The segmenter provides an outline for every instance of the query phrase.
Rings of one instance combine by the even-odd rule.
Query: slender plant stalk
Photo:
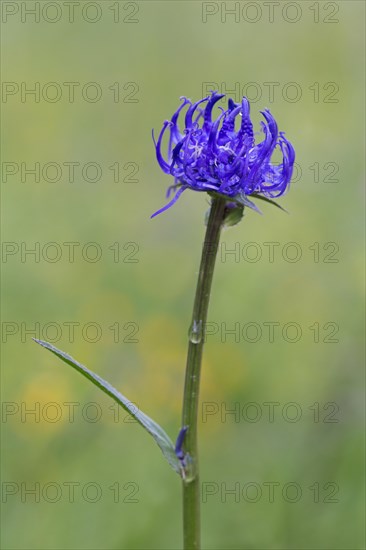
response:
[[[200,550],[200,490],[197,437],[197,428],[201,364],[205,335],[205,330],[211,287],[221,230],[225,216],[226,200],[220,197],[213,199],[209,216],[201,260],[193,311],[192,321],[189,334],[189,342],[184,391],[182,424],[188,428],[184,442],[184,450],[186,458],[187,470],[186,477],[183,481],[183,516],[184,550]]]

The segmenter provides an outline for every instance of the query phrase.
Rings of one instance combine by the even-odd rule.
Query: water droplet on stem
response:
[[[189,330],[189,339],[191,343],[197,344],[201,343],[203,335],[203,327],[202,320],[196,321],[198,320],[193,320],[193,321]]]

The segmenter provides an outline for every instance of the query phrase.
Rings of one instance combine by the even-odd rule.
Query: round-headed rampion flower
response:
[[[246,198],[251,195],[268,201],[285,193],[288,188],[291,179],[295,157],[295,152],[292,145],[278,129],[276,121],[268,109],[261,112],[265,120],[260,123],[263,134],[263,140],[256,144],[250,114],[250,107],[248,99],[244,97],[239,105],[229,98],[227,111],[220,107],[221,112],[216,119],[212,121],[212,111],[214,106],[224,95],[212,91],[210,96],[193,103],[185,97],[181,97],[182,103],[169,121],[165,121],[157,141],[153,137],[156,150],[156,156],[161,169],[175,178],[175,184],[168,188],[167,198],[174,191],[174,197],[169,203],[155,213],[152,217],[156,216],[174,204],[185,189],[189,189],[223,195],[232,203],[257,209],[254,204]],[[166,159],[161,152],[163,137],[168,129],[170,135]],[[277,147],[282,152],[282,163],[271,163],[272,155]],[[179,128],[178,119],[182,111],[188,105],[185,115],[183,131]]]

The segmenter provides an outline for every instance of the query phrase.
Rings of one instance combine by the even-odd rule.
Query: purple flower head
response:
[[[287,191],[292,176],[295,154],[293,146],[278,129],[276,121],[268,109],[261,112],[265,120],[261,122],[263,139],[256,145],[250,114],[250,107],[248,99],[244,97],[239,105],[229,98],[227,111],[220,107],[221,113],[212,121],[212,113],[214,106],[224,95],[213,91],[210,96],[193,103],[185,97],[181,97],[182,103],[169,121],[165,121],[157,141],[153,136],[158,163],[164,172],[173,176],[176,183],[168,189],[167,198],[174,191],[173,199],[151,217],[157,216],[175,203],[185,189],[189,189],[224,195],[230,203],[257,208],[246,197],[250,196],[270,200],[283,194]],[[282,153],[282,163],[271,163],[272,155],[277,147]],[[166,158],[162,153],[162,140],[168,129],[169,137]],[[179,128],[178,119],[183,117],[182,112],[185,107],[184,130]]]

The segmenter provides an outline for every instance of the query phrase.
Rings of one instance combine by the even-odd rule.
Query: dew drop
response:
[[[189,339],[191,343],[197,344],[201,343],[203,335],[203,333],[202,320],[198,321],[194,319],[189,330]]]

